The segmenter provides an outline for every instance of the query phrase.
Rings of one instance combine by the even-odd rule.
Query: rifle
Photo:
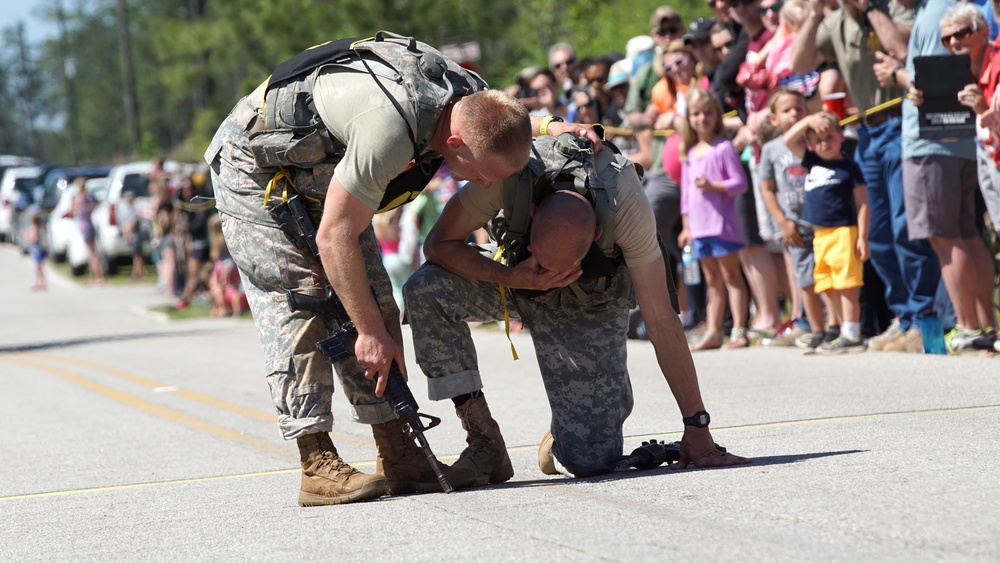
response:
[[[331,285],[327,282],[324,296],[316,297],[286,289],[291,311],[305,310],[319,314],[332,335],[316,344],[332,363],[353,357],[358,334],[356,328]],[[443,469],[427,442],[424,432],[440,424],[440,418],[418,412],[419,408],[397,365],[394,361],[390,367],[384,394],[392,409],[403,424],[404,434],[415,442],[425,455],[445,493],[450,493],[454,490],[448,481]],[[319,258],[319,252],[315,241],[316,230],[298,193],[284,202],[268,209],[270,214],[293,243],[299,248]],[[426,426],[421,419],[428,420]]]
[[[633,467],[640,470],[653,469],[665,463],[672,463],[679,460],[681,443],[679,441],[668,443],[653,439],[647,442],[643,442],[641,446],[635,449],[630,455],[623,458],[618,464],[619,469],[626,469]],[[715,444],[716,448],[721,452],[726,452],[726,448]]]

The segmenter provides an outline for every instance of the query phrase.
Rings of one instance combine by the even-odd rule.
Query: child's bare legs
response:
[[[87,243],[88,251],[88,260],[91,276],[91,283],[99,285],[104,283],[104,273],[102,265],[96,251],[95,242],[91,241]]]
[[[805,309],[804,297],[804,290],[798,289],[798,282],[795,275],[795,268],[790,254],[786,248],[782,253],[784,259],[785,273],[785,278],[789,288],[786,294],[791,304],[792,318],[797,318]],[[808,315],[808,310],[804,311],[811,326],[812,320]]]
[[[692,349],[698,349],[719,348],[722,343],[722,336],[721,331],[726,303],[726,285],[725,278],[719,259],[712,257],[705,257],[700,260],[706,287],[706,332],[703,340]]]
[[[747,317],[748,295],[740,267],[740,251],[728,254],[718,259],[719,264],[728,294],[734,329],[747,328]],[[721,315],[719,324],[721,327]]]
[[[824,330],[823,303],[820,296],[815,293],[813,284],[801,289],[801,295],[807,320],[813,333],[822,333]],[[831,325],[835,324],[839,325],[839,320],[836,324],[831,321]]]
[[[739,260],[743,265],[756,306],[757,313],[753,321],[754,328],[762,331],[771,332],[780,324],[780,316],[777,304],[777,278],[773,262],[767,251],[763,245],[755,245],[743,248],[738,252]],[[731,308],[735,309],[735,304],[731,304]]]
[[[36,261],[35,264],[35,283],[32,287],[32,289],[37,290],[45,290],[47,286],[44,272],[43,267],[43,263]]]
[[[137,254],[133,254],[132,261],[132,278],[140,278],[145,276],[145,266],[144,259],[141,253]]]

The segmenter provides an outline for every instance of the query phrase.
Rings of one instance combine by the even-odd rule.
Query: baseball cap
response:
[[[701,42],[707,41],[711,39],[711,30],[715,22],[715,18],[700,17],[689,24],[687,32],[682,37],[685,44],[690,44],[696,41]]]
[[[603,87],[604,91],[609,91],[617,86],[628,83],[630,76],[629,69],[630,65],[626,59],[615,63],[610,67],[607,81]]]

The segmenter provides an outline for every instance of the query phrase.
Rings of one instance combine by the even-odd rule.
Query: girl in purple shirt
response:
[[[691,346],[692,351],[720,348],[723,344],[722,326],[727,292],[734,321],[728,348],[747,347],[749,343],[746,332],[748,293],[742,275],[737,251],[746,245],[735,210],[734,197],[747,189],[747,181],[741,164],[733,146],[722,134],[722,106],[713,93],[700,89],[688,92],[686,125],[682,130],[680,156],[682,161],[681,206],[683,229],[678,240],[680,247],[691,245],[695,255],[701,262],[707,289],[706,317],[707,331],[699,342]]]

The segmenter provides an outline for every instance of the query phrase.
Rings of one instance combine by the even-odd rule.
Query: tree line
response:
[[[35,45],[27,41],[21,22],[0,29],[0,153],[26,155],[51,163],[111,163],[163,155],[179,160],[198,161],[216,128],[238,99],[263,82],[278,63],[309,47],[339,37],[369,37],[377,30],[387,30],[415,37],[432,45],[474,45],[479,56],[475,63],[493,87],[505,87],[524,66],[547,64],[547,48],[558,42],[572,43],[579,56],[597,56],[621,51],[630,37],[649,33],[649,16],[662,0],[242,0],[44,0],[35,14],[58,31]],[[709,12],[702,0],[674,0],[670,2],[687,21]]]

